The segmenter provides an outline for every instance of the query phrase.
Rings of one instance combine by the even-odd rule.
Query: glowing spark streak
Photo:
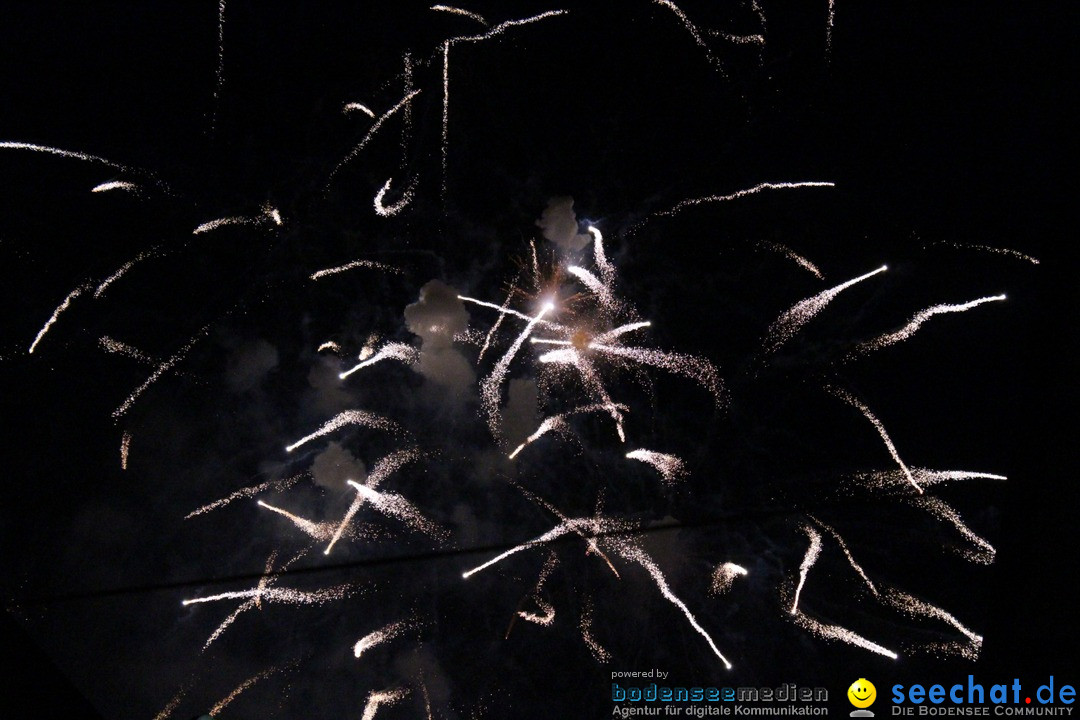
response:
[[[134,192],[138,190],[138,186],[133,183],[125,181],[110,181],[98,185],[91,189],[91,193],[96,193],[105,192],[113,190],[124,190]]]
[[[291,487],[307,475],[302,473],[293,477],[265,482],[258,485],[246,487],[236,491],[225,497],[198,508],[184,517],[185,521],[194,517],[220,508],[238,499],[246,499],[268,490],[282,491]]]
[[[735,35],[717,30],[709,30],[709,34],[723,39],[737,45],[757,45],[762,46],[766,43],[764,36],[760,34],[742,35]]]
[[[816,265],[787,246],[779,243],[763,241],[759,245],[782,255],[791,260],[811,273],[819,279],[824,280],[824,276]]]
[[[736,578],[742,576],[747,576],[749,571],[745,568],[732,562],[725,562],[717,567],[713,573],[710,594],[717,595],[729,590]]]
[[[340,345],[335,342],[331,341],[326,341],[319,345],[316,352],[321,352],[325,350],[329,350],[336,353],[340,353],[342,349]]]
[[[538,361],[542,363],[568,364],[576,368],[586,386],[597,398],[602,406],[608,411],[615,423],[618,436],[621,442],[625,442],[625,436],[620,408],[621,406],[613,402],[600,380],[594,366],[580,353],[574,348],[568,347],[563,349],[550,351],[539,356]],[[545,340],[537,341],[546,344],[572,344],[564,341]]]
[[[809,526],[804,526],[803,529],[807,534],[810,540],[808,548],[800,565],[800,578],[794,596],[793,603],[789,612],[795,615],[798,611],[798,602],[809,571],[819,557],[821,550],[821,534]]]
[[[847,559],[852,568],[860,575],[867,586],[875,596],[879,596],[878,590],[863,569],[854,558],[842,536],[833,528],[815,517],[810,516],[813,521],[820,527],[829,533],[837,542]]]
[[[419,352],[412,346],[400,343],[388,343],[377,352],[355,366],[339,375],[339,379],[344,379],[357,371],[386,359],[395,359],[407,364],[414,364],[419,358]]]
[[[350,102],[345,105],[343,109],[344,112],[352,112],[350,111],[358,110],[366,114],[371,118],[375,118],[374,112],[364,105],[357,102]]]
[[[403,688],[388,691],[372,692],[369,696],[362,715],[361,720],[373,720],[378,710],[381,705],[392,705],[405,697],[409,691]]]
[[[327,188],[340,170],[360,153],[385,122],[409,103],[421,91],[418,89],[408,93],[395,105],[376,120],[362,139],[338,164],[330,174],[327,183]]]
[[[1025,261],[1038,266],[1041,262],[1036,258],[1013,249],[973,244],[941,243],[960,249],[973,249],[997,254],[1008,255]]]
[[[136,388],[112,414],[115,419],[125,414],[146,389],[181,361],[198,341],[207,335],[210,326],[206,326],[194,336],[175,354],[163,362],[140,386]]]
[[[681,21],[693,38],[696,44],[704,50],[708,61],[712,64],[720,71],[721,65],[718,59],[712,53],[708,45],[702,37],[696,25],[690,21],[686,15],[679,7],[669,0],[654,0],[655,3],[671,10]]]
[[[941,304],[930,307],[919,312],[913,317],[906,326],[892,333],[885,334],[873,340],[861,344],[855,349],[854,353],[864,353],[880,349],[905,340],[911,337],[921,326],[924,322],[935,315],[964,312],[978,306],[986,303],[1005,300],[1006,296],[1003,294],[994,296],[980,298],[963,304]]]
[[[640,329],[651,326],[651,321],[642,321],[624,325],[600,334],[595,337],[594,342],[602,344],[608,343],[624,334]]]
[[[885,600],[892,606],[910,614],[942,620],[962,633],[977,647],[981,645],[983,638],[965,626],[954,616],[943,609],[896,589],[890,588],[885,591]]]
[[[183,687],[173,697],[159,713],[154,718],[154,720],[166,720],[176,710],[189,688]]]
[[[288,453],[310,441],[322,437],[348,425],[357,425],[394,433],[400,432],[401,428],[397,424],[382,416],[362,410],[348,410],[340,413],[327,422],[317,430],[285,448]]]
[[[896,653],[853,632],[840,626],[824,624],[800,612],[796,614],[795,619],[798,624],[823,638],[839,640],[885,656],[895,660],[898,656]]]
[[[262,223],[262,217],[236,216],[230,216],[216,219],[201,224],[194,229],[192,234],[195,235],[203,234],[217,229],[221,227],[233,225],[249,225],[256,226]]]
[[[618,547],[619,553],[626,559],[636,562],[646,569],[653,578],[662,595],[670,602],[680,609],[692,627],[704,638],[718,658],[722,661],[727,669],[732,669],[731,663],[723,656],[706,630],[701,626],[682,600],[675,595],[668,585],[662,572],[649,555],[639,548],[624,544]]]
[[[379,190],[374,199],[374,208],[376,213],[381,217],[391,217],[397,215],[414,199],[415,177],[397,202],[389,205],[384,205],[383,202],[385,195],[389,190],[393,178],[387,180],[383,187]]]
[[[640,363],[653,366],[695,380],[710,392],[718,403],[723,401],[723,387],[715,367],[706,360],[689,355],[665,352],[645,348],[616,346],[594,342],[589,345],[590,349],[611,355],[628,358]]]
[[[511,315],[532,323],[536,318],[507,307],[503,307],[492,303],[461,295],[456,297],[463,301],[472,303],[498,311],[502,315]],[[561,330],[568,330],[559,324],[544,320],[539,320],[538,324],[552,329]]]
[[[370,268],[398,274],[401,274],[401,270],[395,267],[374,261],[362,260],[356,260],[341,266],[320,270],[312,274],[308,279],[316,280],[357,268]]]
[[[685,463],[678,456],[643,449],[639,449],[626,454],[627,458],[641,461],[654,467],[661,475],[665,483],[670,486],[683,477],[686,473]]]
[[[952,524],[959,533],[967,540],[976,546],[979,550],[970,550],[963,553],[969,561],[988,565],[992,563],[996,555],[996,550],[990,543],[970,529],[963,521],[959,514],[947,503],[939,498],[928,496],[910,500],[915,506],[925,510],[939,519]]]
[[[478,362],[482,359],[488,348],[492,339],[498,330],[503,320],[507,310],[515,292],[515,287],[512,286],[503,304],[500,308],[500,312],[495,322],[487,334],[478,355]]]
[[[367,487],[372,489],[377,488],[380,483],[407,463],[419,458],[423,455],[415,449],[409,449],[392,453],[378,461],[367,478]],[[358,493],[351,504],[324,551],[324,555],[329,555],[335,545],[341,537],[353,517],[359,510],[365,499],[363,494]]]
[[[215,595],[189,599],[181,601],[183,606],[233,599],[253,599],[257,597],[267,600],[293,604],[319,604],[342,599],[350,588],[349,584],[332,587],[310,592],[287,588],[268,587],[222,593]]]
[[[485,26],[486,27],[490,25],[481,15],[462,9],[454,7],[442,5],[435,5],[429,8],[431,11],[438,11],[460,15],[473,20]]]
[[[608,260],[606,256],[603,244],[603,237],[599,230],[595,227],[590,225],[587,230],[592,236],[594,240],[594,261],[602,279],[604,284],[610,291],[615,279],[615,269]]]
[[[93,296],[96,300],[102,297],[106,289],[130,270],[136,264],[150,257],[156,256],[159,250],[155,248],[150,250],[142,252],[133,259],[125,263],[101,283],[96,289]]]
[[[832,47],[832,41],[835,13],[835,0],[829,0],[828,5],[828,12],[826,30],[826,53],[827,57],[831,55]]]
[[[575,532],[577,527],[587,523],[587,520],[578,519],[566,520],[540,536],[514,547],[504,552],[492,559],[472,569],[465,571],[462,575],[463,579],[467,579],[474,574],[500,562],[506,558],[523,550],[550,542],[555,539],[571,532]]]
[[[599,517],[590,519],[571,520],[557,508],[548,502],[524,488],[515,484],[520,491],[535,503],[544,507],[550,512],[560,519],[563,523],[570,524],[570,529],[587,542],[586,554],[592,553],[603,559],[616,577],[621,577],[609,558],[599,547],[595,535],[600,532],[606,522]]]
[[[544,626],[549,626],[553,623],[555,616],[555,608],[549,603],[540,598],[533,598],[542,611],[544,611],[544,615],[540,615],[527,611],[519,611],[518,616],[528,621]]]
[[[727,195],[715,195],[683,200],[669,210],[656,213],[655,217],[670,217],[689,207],[707,203],[724,202],[738,199],[767,190],[792,189],[807,187],[835,187],[835,183],[816,181],[801,181],[799,182],[782,182],[776,183],[764,182],[749,188],[737,191]]]
[[[348,479],[347,483],[376,508],[385,514],[400,520],[414,530],[431,536],[435,538],[446,540],[447,532],[422,515],[417,508],[402,496],[394,493],[377,491],[367,486]]]
[[[365,652],[370,649],[396,638],[413,627],[413,624],[405,621],[399,621],[390,624],[363,637],[354,645],[353,650],[354,655],[357,659]]]
[[[449,61],[450,41],[446,40],[443,45],[443,56],[442,79],[443,86],[442,107],[441,163],[442,181],[441,185],[443,202],[445,203],[447,194],[448,154],[449,86]]]
[[[513,459],[526,447],[544,435],[554,430],[562,430],[566,429],[565,419],[571,415],[603,411],[604,412],[611,412],[611,408],[603,404],[595,404],[574,409],[545,419],[541,423],[535,432],[526,438],[507,458]],[[623,411],[629,411],[625,405],[616,405],[617,408]]]
[[[618,304],[611,292],[609,288],[594,275],[586,270],[577,266],[567,266],[567,272],[581,281],[597,298],[601,306],[606,310],[612,312],[618,308]]]
[[[105,351],[110,353],[123,355],[130,358],[146,364],[153,364],[157,361],[131,345],[118,341],[108,336],[102,336],[99,340],[98,345]]]
[[[482,403],[488,420],[489,429],[495,437],[499,437],[499,430],[501,425],[499,408],[500,390],[512,360],[522,345],[545,314],[554,309],[554,303],[548,302],[534,318],[530,318],[529,322],[507,351],[494,367],[490,375],[483,380],[481,388]]]
[[[800,301],[782,314],[769,328],[764,343],[766,353],[772,353],[793,337],[795,333],[820,312],[836,297],[843,291],[888,269],[884,264],[879,268],[810,297]]]
[[[256,503],[262,507],[285,517],[291,521],[296,527],[314,539],[320,541],[326,541],[332,538],[336,529],[335,525],[328,523],[317,523],[298,516],[288,511],[269,504],[261,500]]]
[[[583,605],[580,623],[580,629],[583,640],[595,658],[598,662],[605,663],[609,661],[611,657],[609,652],[601,646],[592,634],[593,612],[593,605],[590,597],[586,599]]]
[[[14,141],[0,141],[0,149],[27,150],[98,163],[124,171],[140,174],[136,169],[120,164],[99,156],[76,151],[70,151],[53,147]]]
[[[218,716],[235,698],[258,682],[280,671],[282,668],[278,667],[274,667],[245,681],[224,698],[216,704],[211,709],[208,714],[214,717]]]
[[[214,91],[214,107],[211,119],[211,133],[216,130],[217,115],[219,107],[220,98],[224,83],[224,36],[226,0],[219,0],[218,5],[218,52],[216,74],[216,83]]]
[[[457,44],[459,42],[479,42],[493,38],[502,34],[507,30],[514,27],[518,27],[538,22],[551,17],[566,15],[568,11],[562,10],[552,10],[543,12],[534,16],[520,19],[505,21],[497,25],[481,35],[467,36],[460,36],[452,38],[446,42]]]
[[[894,445],[880,420],[872,413],[868,407],[853,396],[843,390],[832,388],[833,394],[855,407],[870,421],[878,432],[893,459],[904,473],[911,485],[922,495],[923,489],[916,481],[910,470],[900,457]]]
[[[32,354],[42,339],[49,330],[56,322],[60,314],[69,308],[72,300],[80,295],[87,288],[83,287],[78,287],[71,291],[54,311],[48,320],[38,333],[29,348],[28,354]]]
[[[131,438],[131,434],[125,430],[122,435],[120,450],[121,468],[123,470],[127,470]]]

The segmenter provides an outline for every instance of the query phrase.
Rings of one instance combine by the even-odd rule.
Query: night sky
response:
[[[1074,293],[1065,135],[1077,10],[1069,3],[853,3],[805,3],[682,1],[690,28],[663,2],[469,3],[491,25],[556,9],[568,11],[478,42],[454,41],[444,97],[443,41],[486,32],[478,21],[416,3],[226,3],[220,55],[216,3],[10,3],[0,27],[0,139],[87,153],[119,165],[0,147],[0,299],[7,310],[0,338],[0,405],[6,437],[0,578],[4,606],[5,698],[43,712],[194,719],[249,679],[273,669],[238,696],[220,717],[360,717],[372,691],[408,691],[377,717],[491,718],[609,717],[611,672],[664,668],[678,684],[827,686],[837,714],[850,681],[911,682],[1078,680],[1071,575],[1076,564]],[[724,383],[719,400],[697,382],[656,368],[597,361],[612,401],[627,404],[625,445],[605,413],[583,413],[509,462],[504,455],[548,416],[596,401],[574,373],[544,374],[527,342],[509,367],[499,445],[486,425],[478,387],[525,324],[507,317],[487,355],[457,332],[488,333],[497,313],[456,299],[458,293],[501,305],[511,284],[527,285],[531,240],[545,263],[593,265],[590,251],[570,257],[536,221],[558,198],[572,197],[577,231],[602,230],[626,320],[653,322],[626,343],[707,359]],[[807,632],[786,613],[808,542],[807,526],[835,528],[871,579],[944,608],[985,638],[977,661],[926,649],[966,639],[949,624],[904,615],[875,601],[828,532],[799,607],[820,622],[845,626],[901,655],[895,660]],[[619,578],[575,535],[523,551],[465,581],[461,573],[571,517],[592,517],[600,506],[649,555],[734,668],[725,666],[641,566],[618,559]],[[332,555],[256,498],[318,523],[337,524],[355,495],[344,479],[363,479],[382,457],[411,446],[423,453],[379,486],[408,500],[446,535],[430,536],[365,507]],[[952,526],[914,506],[910,486],[869,489],[858,474],[897,468],[873,424],[828,388],[841,388],[871,408],[910,467],[1003,474],[928,488],[997,549],[991,565],[965,561],[973,546]],[[183,606],[181,600],[250,588],[297,555],[274,586],[312,592],[343,586],[344,597],[311,607],[264,601],[203,647],[242,599]],[[761,350],[771,324],[796,302],[888,263],[889,270],[846,290],[774,353]],[[911,339],[849,361],[857,344],[901,328],[919,309],[1003,293],[1008,300],[930,319]],[[283,448],[353,407],[392,418],[400,433],[348,427],[287,454]],[[418,363],[386,361],[339,381],[364,346],[410,345]],[[678,455],[688,472],[676,485],[624,454],[637,447]],[[556,320],[598,332],[609,321],[588,297],[560,306]],[[679,202],[775,183],[811,181],[835,186],[779,189],[677,209]],[[187,520],[188,513],[237,489],[304,476]],[[713,570],[729,560],[750,570],[725,593],[711,592]],[[354,658],[359,638],[397,621],[408,627],[398,636]],[[395,269],[361,267],[312,282],[311,273],[360,259]],[[399,213],[383,218],[372,203],[387,180]],[[61,300],[83,286],[32,352],[26,352]],[[344,105],[363,102],[378,118],[412,90],[419,93],[383,122]],[[103,336],[139,349],[144,360],[102,350]],[[124,400],[171,357],[167,370],[120,413]],[[193,235],[196,226],[226,216],[251,220]],[[600,661],[582,638],[581,617],[609,657]],[[109,180],[137,183],[136,191],[89,192]],[[551,282],[564,295],[587,290],[564,275]],[[783,254],[784,247],[817,265],[821,280]],[[512,307],[535,315],[540,298],[519,296]],[[550,627],[518,616],[555,609]],[[134,258],[139,261],[95,297],[102,282]]]

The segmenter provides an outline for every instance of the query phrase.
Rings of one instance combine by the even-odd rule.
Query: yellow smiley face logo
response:
[[[852,705],[858,708],[866,708],[873,704],[876,698],[876,689],[874,685],[864,678],[860,678],[849,687],[847,692],[848,698]]]

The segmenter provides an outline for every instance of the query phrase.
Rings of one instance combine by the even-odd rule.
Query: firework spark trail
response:
[[[121,355],[145,364],[155,364],[161,361],[156,360],[135,347],[117,340],[109,336],[101,336],[98,342],[99,347],[106,352]]]
[[[640,321],[620,326],[595,336],[593,342],[600,344],[606,344],[627,333],[651,326],[651,321]]]
[[[597,277],[587,270],[578,266],[569,266],[566,268],[568,273],[581,281],[596,297],[601,307],[609,313],[613,313],[618,310],[619,304],[613,295],[609,287]]]
[[[981,645],[983,638],[965,626],[953,615],[941,608],[926,602],[895,588],[887,588],[883,596],[885,601],[894,608],[912,615],[926,617],[940,620],[950,625],[967,637],[977,649]]]
[[[372,648],[394,639],[415,627],[415,623],[411,621],[396,621],[366,635],[356,642],[353,648],[354,657],[359,658],[363,653]]]
[[[831,57],[833,32],[835,16],[835,0],[828,0],[828,9],[826,29],[826,57],[827,59]]]
[[[217,119],[224,82],[224,34],[225,22],[226,0],[218,0],[217,34],[218,46],[215,89],[213,95],[213,108],[211,114],[211,134],[216,132]]]
[[[208,714],[213,717],[217,717],[233,700],[258,682],[266,678],[283,670],[290,669],[296,665],[296,662],[286,665],[273,667],[265,671],[246,680],[242,683],[228,695],[212,707]]]
[[[649,365],[696,381],[712,394],[718,405],[724,403],[723,387],[716,369],[709,361],[694,356],[639,347],[611,345],[594,341],[589,344],[590,349],[610,355],[627,358],[642,364]]]
[[[915,478],[920,487],[925,488],[938,484],[952,481],[976,479],[986,479],[1004,481],[1008,479],[1006,476],[980,472],[966,471],[941,471],[914,467],[909,470]],[[878,490],[908,488],[910,484],[902,470],[890,470],[856,474],[851,477],[862,484]]]
[[[680,609],[690,624],[698,633],[704,637],[710,647],[716,655],[724,664],[727,669],[732,669],[732,665],[719,650],[710,635],[700,624],[682,600],[675,595],[668,585],[662,572],[649,555],[642,549],[625,540],[614,543],[617,551],[624,559],[635,562],[645,568],[652,577],[663,596],[670,602]]]
[[[792,189],[810,187],[835,187],[835,183],[819,181],[800,181],[798,182],[766,182],[760,183],[750,188],[743,189],[727,195],[714,195],[696,198],[692,198],[681,201],[668,210],[656,213],[651,217],[672,217],[687,208],[703,204],[735,200],[767,190]],[[637,229],[650,219],[647,218],[631,229]]]
[[[516,290],[517,277],[509,290],[495,322],[487,334],[478,355],[477,362],[480,362],[490,345],[492,339],[496,334],[506,314],[507,310]]]
[[[595,638],[592,631],[593,621],[593,605],[591,597],[587,596],[584,601],[581,614],[579,628],[584,642],[589,649],[593,656],[598,662],[605,663],[611,659],[611,655]]]
[[[894,445],[880,420],[872,413],[868,407],[852,395],[843,390],[834,387],[829,389],[833,395],[846,402],[856,408],[868,419],[878,432],[893,459],[919,494],[923,494],[923,489],[916,481],[910,470],[900,457]]]
[[[206,326],[197,333],[175,354],[160,364],[150,376],[128,396],[112,414],[115,419],[124,415],[136,401],[150,386],[184,359],[197,342],[207,336],[210,326]]]
[[[802,590],[810,570],[817,560],[821,551],[821,535],[813,527],[803,525],[803,529],[810,539],[810,543],[800,565],[800,577],[796,589],[792,605],[789,612],[792,614],[798,613],[798,604]]]
[[[257,505],[287,518],[300,530],[317,541],[326,542],[332,538],[337,528],[337,524],[331,523],[320,523],[308,520],[286,510],[275,506],[258,499]]]
[[[962,555],[971,562],[987,565],[992,564],[996,555],[996,550],[990,543],[970,529],[963,521],[959,514],[949,504],[937,497],[923,495],[917,498],[910,498],[909,502],[916,507],[924,510],[941,520],[949,523],[967,540],[976,546],[976,550],[965,549],[961,551]]]
[[[386,194],[390,189],[392,178],[389,178],[376,195],[374,199],[374,209],[377,215],[381,217],[391,217],[400,213],[414,199],[416,179],[412,180],[398,201],[389,205],[385,205],[383,201]]]
[[[332,341],[326,341],[319,345],[316,352],[322,352],[325,350],[329,350],[335,353],[340,353],[342,350],[341,346],[337,343]]]
[[[411,503],[401,495],[389,492],[380,492],[360,483],[348,479],[347,483],[351,486],[374,507],[384,514],[397,519],[407,525],[413,530],[430,536],[444,542],[448,536],[447,531],[428,519]]]
[[[496,364],[491,373],[481,383],[482,406],[487,418],[489,429],[495,438],[500,438],[501,418],[499,404],[501,397],[501,388],[511,362],[524,342],[542,319],[544,315],[554,309],[553,302],[547,302],[536,316],[530,319],[527,325],[503,356]]]
[[[544,435],[554,430],[567,430],[566,418],[572,415],[596,412],[610,412],[611,408],[602,404],[595,404],[581,407],[544,419],[535,431],[522,442],[514,451],[509,454],[508,458],[513,459],[526,447],[534,442]],[[628,411],[627,405],[615,405],[619,410]]]
[[[408,365],[415,363],[419,358],[419,351],[410,345],[399,343],[387,343],[375,353],[369,356],[361,362],[350,369],[339,374],[339,379],[345,379],[357,371],[387,359],[393,359],[398,360]]]
[[[610,559],[600,548],[595,536],[606,529],[612,531],[617,529],[614,523],[601,517],[602,509],[599,500],[596,517],[591,519],[585,518],[578,521],[573,521],[552,504],[516,483],[511,482],[515,487],[533,502],[545,508],[563,522],[571,525],[571,531],[580,536],[587,544],[586,554],[594,554],[603,560],[616,577],[621,578]]]
[[[372,692],[369,696],[362,715],[361,720],[374,720],[376,714],[380,706],[385,705],[391,705],[396,703],[408,695],[409,690],[404,688],[400,688],[387,691]]]
[[[532,594],[533,600],[545,615],[539,615],[532,612],[519,610],[516,616],[543,626],[550,626],[554,620],[555,614],[555,608],[541,597],[543,587],[554,568],[558,563],[558,556],[550,550],[541,570],[535,587]],[[509,632],[508,628],[507,637]]]
[[[713,573],[710,589],[710,594],[715,596],[728,591],[731,587],[737,577],[748,576],[748,570],[740,565],[730,562],[726,562],[717,566]]]
[[[798,611],[794,615],[794,619],[797,624],[812,633],[824,639],[835,639],[877,653],[895,660],[898,656],[896,653],[849,630],[837,625],[828,625],[820,622]]]
[[[124,431],[121,440],[120,451],[121,469],[126,471],[128,467],[128,461],[132,436],[129,431]]]
[[[310,275],[308,279],[316,280],[351,270],[357,268],[369,268],[397,274],[403,273],[400,269],[393,266],[378,262],[366,260],[356,260],[343,265],[317,271]]]
[[[620,408],[625,407],[614,402],[600,380],[597,372],[591,362],[574,348],[568,347],[547,352],[537,358],[540,363],[568,364],[577,369],[585,385],[598,401],[600,406],[607,410],[615,423],[618,436],[621,442],[625,442],[625,434],[623,426],[623,417]],[[541,339],[536,342],[551,344],[572,344],[568,341],[545,340]]]
[[[101,299],[107,288],[123,276],[133,267],[144,260],[158,255],[159,249],[155,247],[149,250],[141,252],[133,259],[125,263],[108,277],[99,284],[93,294],[94,299]]]
[[[568,331],[568,328],[557,323],[545,320],[537,320],[535,316],[531,316],[511,308],[501,306],[488,302],[462,295],[458,295],[457,298],[465,302],[469,302],[484,307],[498,311],[502,315],[511,315],[529,322],[536,322],[540,325],[552,329],[562,331]]]
[[[345,598],[353,588],[348,583],[314,591],[303,591],[290,588],[260,587],[242,591],[231,591],[214,595],[183,600],[181,605],[185,606],[234,599],[253,599],[258,597],[264,600],[297,605],[317,605],[339,600]]]
[[[366,146],[386,121],[409,103],[421,91],[417,89],[408,93],[391,108],[376,119],[360,142],[346,155],[330,173],[326,185],[327,190],[340,170],[357,156]]]
[[[778,243],[766,241],[760,241],[758,245],[772,251],[782,255],[808,271],[819,279],[824,280],[824,276],[818,267],[810,261],[797,253],[788,246]]]
[[[420,458],[424,455],[414,448],[394,452],[378,460],[367,477],[367,487],[374,489],[378,487],[381,482],[406,464]],[[324,555],[329,555],[335,545],[341,538],[352,519],[365,501],[365,496],[358,492],[330,540],[324,551]]]
[[[373,119],[375,118],[375,113],[365,105],[358,102],[351,102],[344,105],[343,110],[346,113],[359,110]]]
[[[687,474],[686,467],[684,461],[674,455],[662,453],[644,449],[638,449],[626,454],[627,458],[637,460],[648,464],[655,468],[661,475],[666,485],[672,486]]]
[[[354,425],[387,431],[394,434],[402,432],[400,426],[385,417],[364,410],[348,410],[338,414],[324,424],[317,430],[285,448],[287,452],[291,452],[310,441],[327,435],[345,426]]]
[[[611,292],[615,280],[616,274],[615,268],[607,259],[603,244],[603,237],[600,231],[594,226],[590,225],[587,230],[593,238],[594,258],[594,262],[606,288]]]
[[[189,688],[185,686],[180,688],[174,696],[169,701],[161,711],[155,716],[153,720],[167,720],[177,708],[188,691]]]
[[[771,354],[792,338],[800,329],[820,312],[843,291],[867,279],[887,270],[887,266],[883,265],[878,269],[852,279],[800,301],[782,314],[770,327],[763,342],[763,349],[766,354]]]
[[[563,9],[541,13],[527,18],[505,21],[478,35],[453,37],[443,41],[442,54],[443,58],[442,71],[442,123],[441,146],[441,164],[442,180],[441,184],[442,202],[446,202],[448,190],[447,184],[448,170],[449,139],[450,65],[450,51],[452,44],[480,42],[499,36],[511,28],[531,24],[551,17],[567,14]]]
[[[492,559],[463,573],[462,578],[467,579],[474,574],[500,562],[506,558],[523,550],[550,542],[555,539],[571,532],[576,532],[577,528],[590,522],[586,519],[578,518],[563,521],[547,532],[533,539],[509,549]]]
[[[54,311],[45,324],[37,334],[29,348],[28,354],[32,354],[45,335],[56,322],[60,314],[68,309],[72,301],[88,289],[86,286],[80,286],[71,291]]]
[[[25,150],[81,160],[105,165],[129,173],[152,176],[152,174],[94,155],[77,151],[71,151],[53,147],[16,141],[0,141],[0,149]]]
[[[843,552],[852,568],[859,574],[867,586],[874,595],[880,597],[879,591],[860,565],[854,558],[842,536],[832,527],[813,516],[809,516],[811,520],[834,538]]]
[[[930,318],[936,315],[943,314],[965,312],[986,303],[1006,300],[1005,294],[980,298],[961,304],[941,304],[929,307],[915,314],[906,326],[895,332],[884,334],[872,340],[861,343],[852,351],[852,356],[879,350],[894,344],[908,339]]]
[[[434,5],[429,8],[429,10],[454,14],[466,17],[475,21],[487,27],[491,24],[480,15],[460,8],[442,5]]]
[[[114,190],[123,190],[135,193],[139,190],[139,186],[134,183],[126,181],[110,181],[97,185],[91,189],[91,193],[97,193],[106,192]]]
[[[222,227],[238,225],[257,226],[262,225],[266,220],[265,216],[260,215],[258,216],[231,216],[219,218],[198,225],[191,234],[196,235],[204,234]]]
[[[709,34],[723,39],[731,43],[738,45],[753,45],[764,46],[765,40],[764,36],[760,34],[741,35],[737,35],[717,30],[708,30]]]
[[[253,486],[242,488],[224,497],[203,506],[191,512],[183,518],[186,520],[207,513],[222,507],[236,500],[251,498],[260,493],[270,490],[283,491],[291,487],[305,477],[308,473],[302,473],[288,478],[269,481]]]
[[[933,244],[943,244],[958,249],[972,249],[991,253],[1011,256],[1025,261],[1035,265],[1040,265],[1039,259],[1021,252],[1013,249],[974,244],[966,244],[943,242]]]
[[[714,55],[695,24],[691,22],[686,14],[674,3],[669,0],[654,0],[655,4],[665,7],[675,14],[680,20],[692,37],[697,45],[703,49],[708,62],[724,75],[722,64]]]

